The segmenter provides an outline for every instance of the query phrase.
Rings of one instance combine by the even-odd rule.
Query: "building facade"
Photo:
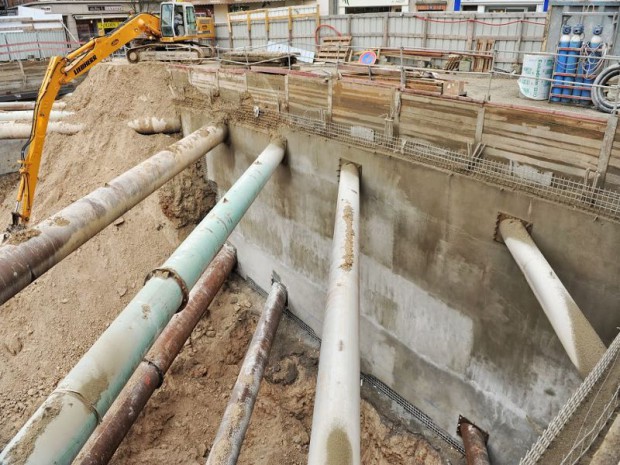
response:
[[[157,12],[159,8],[159,2],[143,0],[109,1],[62,0],[58,1],[44,1],[30,2],[22,0],[7,0],[9,11],[19,5],[37,8],[49,13],[62,15],[63,20],[72,41],[86,42],[94,37],[100,36],[116,28],[132,14],[136,12]]]

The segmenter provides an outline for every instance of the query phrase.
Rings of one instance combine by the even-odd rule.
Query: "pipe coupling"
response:
[[[145,279],[145,285],[152,277],[158,277],[163,279],[167,279],[172,278],[178,285],[182,293],[182,301],[180,306],[177,311],[177,313],[183,310],[187,304],[189,300],[189,289],[187,285],[183,279],[174,269],[166,267],[161,267],[155,269],[148,273]]]

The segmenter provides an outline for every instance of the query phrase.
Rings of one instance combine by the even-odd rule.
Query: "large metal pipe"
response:
[[[467,465],[490,465],[490,461],[486,444],[488,438],[487,434],[471,423],[466,419],[462,417],[459,419],[458,432],[462,438],[465,451]]]
[[[246,355],[223,417],[207,460],[206,465],[236,465],[246,432],[248,428],[264,371],[287,298],[286,288],[278,282],[274,282]]]
[[[185,305],[189,292],[278,166],[284,155],[284,141],[277,141],[270,144],[162,266],[152,272],[144,286],[21,429],[0,454],[0,463],[4,465],[53,463],[57,465],[70,464],[95,428],[157,337],[175,313]]]
[[[225,244],[190,293],[188,304],[183,310],[175,315],[163,331],[109,411],[86,444],[80,465],[103,465],[108,463],[153,393],[163,383],[163,378],[195,327],[206,311],[220,288],[235,265],[236,257],[234,248]]]
[[[582,377],[586,377],[602,356],[605,351],[605,346],[593,328],[536,245],[525,227],[519,219],[508,218],[500,221],[499,230],[504,241],[539,302],[568,355]]]
[[[29,102],[26,101],[22,102],[16,101],[11,102],[0,102],[0,110],[7,111],[32,110],[34,110],[36,102],[33,101]],[[58,101],[54,103],[52,108],[55,110],[62,110],[67,106],[66,102]]]
[[[0,121],[32,121],[34,112],[32,111],[27,110],[23,111],[0,111]],[[49,121],[55,121],[74,115],[74,112],[68,111],[54,110],[49,113]]]
[[[359,342],[359,175],[357,167],[349,162],[341,167],[327,300],[323,324],[318,376],[308,461],[308,465],[342,464],[360,465],[360,375]]]
[[[28,123],[0,122],[0,140],[5,139],[28,139],[30,135],[32,125]],[[57,133],[67,135],[73,135],[83,130],[84,126],[80,124],[74,124],[62,122],[52,122],[48,124],[47,131],[49,133]]]
[[[136,119],[132,120],[127,123],[130,128],[141,134],[148,135],[160,133],[176,133],[181,132],[182,127],[180,117],[170,118],[146,117]]]
[[[26,231],[14,233],[8,242],[0,247],[0,304],[5,302],[55,265],[99,232],[137,204],[181,171],[197,160],[224,140],[226,133],[226,128],[223,124],[204,127],[172,145],[168,149],[158,153],[79,200],[68,206],[53,216]]]

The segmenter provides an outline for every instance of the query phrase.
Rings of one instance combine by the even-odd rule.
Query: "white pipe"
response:
[[[20,123],[0,122],[0,139],[27,139],[30,137],[31,129],[31,124],[27,123]],[[72,124],[61,122],[52,122],[48,124],[47,133],[58,133],[68,135],[72,135],[84,129],[84,126],[79,124]]]
[[[342,464],[360,465],[360,374],[359,341],[359,175],[356,165],[345,163],[341,168],[328,290],[323,326],[316,394],[308,461],[308,465]]]
[[[180,117],[172,118],[142,117],[128,122],[128,126],[133,129],[138,133],[147,135],[161,133],[176,133],[181,132],[181,121]]]
[[[24,111],[4,111],[0,112],[0,121],[32,121],[34,111],[26,110]],[[56,110],[50,111],[49,120],[52,121],[56,121],[72,115],[75,113],[73,112]]]
[[[570,359],[577,369],[582,377],[586,377],[605,352],[605,346],[591,325],[538,248],[527,231],[522,222],[516,219],[503,219],[499,225],[499,230],[505,243],[525,277],[560,340]]]
[[[0,110],[8,111],[25,110],[34,110],[35,106],[35,101],[22,101],[24,102],[16,101],[11,102],[0,102]],[[53,110],[62,110],[67,106],[66,102],[57,101],[53,103]]]

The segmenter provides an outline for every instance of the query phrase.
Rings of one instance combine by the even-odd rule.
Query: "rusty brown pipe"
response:
[[[96,465],[107,464],[153,393],[161,385],[165,374],[180,351],[236,263],[236,256],[234,248],[225,244],[190,293],[190,298],[186,307],[172,318],[132,377],[84,448],[80,465]]]
[[[282,284],[275,282],[268,297],[262,314],[252,339],[223,417],[206,463],[208,465],[232,465],[236,464],[249,423],[273,340],[275,336],[287,298],[287,290]]]
[[[467,465],[490,465],[490,461],[486,444],[488,436],[486,433],[463,417],[460,417],[459,422],[458,431],[463,440],[466,456],[466,461]]]
[[[30,229],[14,233],[0,248],[0,306],[62,260],[115,220],[139,203],[173,177],[198,160],[224,140],[227,133],[227,127],[220,123],[205,126],[129,170]]]

